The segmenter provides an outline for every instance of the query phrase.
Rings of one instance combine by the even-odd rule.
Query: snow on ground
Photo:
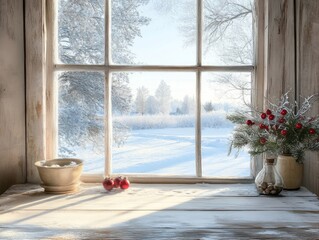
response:
[[[195,128],[167,128],[163,129],[155,129],[133,130],[125,145],[120,148],[113,146],[113,161],[112,165],[114,173],[134,173],[157,174],[188,175],[195,175]],[[245,177],[250,176],[250,158],[249,154],[242,151],[236,159],[233,154],[227,157],[229,145],[229,137],[233,128],[204,128],[202,131],[202,150],[203,176],[226,177]],[[92,173],[103,172],[104,164],[104,156],[83,151],[77,153],[79,158],[86,159],[83,170],[87,173]]]

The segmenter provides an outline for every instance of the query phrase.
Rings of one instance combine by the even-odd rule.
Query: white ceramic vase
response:
[[[302,183],[303,171],[303,164],[297,162],[295,158],[290,155],[279,155],[277,159],[276,168],[283,180],[284,185],[284,189],[289,190],[296,190],[300,188]]]

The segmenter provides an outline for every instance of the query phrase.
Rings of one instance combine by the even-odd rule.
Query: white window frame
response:
[[[263,105],[263,67],[256,66],[263,66],[263,52],[264,42],[263,38],[264,26],[263,0],[255,0],[255,6],[256,18],[254,22],[254,60],[253,65],[235,66],[214,66],[202,64],[202,31],[203,13],[202,8],[203,0],[197,0],[197,31],[196,54],[196,65],[184,66],[138,65],[116,65],[111,62],[110,40],[111,24],[111,14],[105,14],[105,63],[101,65],[59,64],[56,62],[57,43],[56,39],[57,33],[56,6],[58,1],[46,1],[46,8],[47,47],[46,52],[46,74],[47,78],[46,85],[46,120],[46,144],[46,154],[47,158],[53,158],[57,156],[57,90],[55,84],[55,76],[57,72],[66,71],[95,71],[104,72],[105,76],[105,160],[104,175],[96,174],[83,174],[82,180],[86,182],[94,182],[101,181],[104,176],[113,176],[111,171],[112,167],[112,121],[111,117],[112,113],[111,98],[111,73],[116,72],[131,72],[142,71],[157,72],[161,71],[170,72],[191,72],[196,73],[196,121],[195,134],[196,156],[196,176],[192,177],[184,176],[137,174],[126,174],[132,182],[163,183],[196,183],[200,182],[223,183],[242,183],[251,182],[260,164],[260,160],[257,162],[251,159],[251,177],[241,178],[228,178],[202,177],[201,140],[201,106],[201,78],[203,72],[247,72],[251,73],[252,79],[252,101],[260,110]],[[110,13],[110,9],[111,0],[105,0],[105,13]]]

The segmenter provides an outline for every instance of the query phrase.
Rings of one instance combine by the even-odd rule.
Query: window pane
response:
[[[104,74],[96,72],[64,72],[59,74],[58,79],[58,150],[59,157],[74,157],[84,159],[84,172],[89,173],[102,173],[104,170]]]
[[[195,64],[196,57],[195,52],[196,28],[196,0],[189,0],[177,1],[167,0],[145,1],[134,1],[112,0],[112,59],[114,63],[119,64],[172,65],[190,65]]]
[[[113,148],[112,152],[113,156],[113,172],[118,173],[142,173],[161,174],[184,175],[195,175],[195,73],[185,73],[139,72],[137,73],[114,73],[112,77],[113,139]]]
[[[204,0],[204,18],[203,55],[203,63],[206,65],[252,65],[253,54],[252,19],[253,17],[252,12],[254,0]]]
[[[93,0],[89,1],[85,0],[58,0],[58,53],[59,61],[66,64],[104,64],[104,37],[105,33],[104,22],[104,0]]]
[[[202,94],[202,151],[203,173],[204,176],[224,177],[245,177],[250,176],[250,155],[246,152],[241,152],[237,158],[235,157],[235,153],[233,153],[228,157],[229,141],[234,125],[226,119],[226,115],[233,112],[238,109],[246,108],[245,103],[249,104],[251,96],[251,73],[203,73],[202,80],[202,86],[201,90]]]

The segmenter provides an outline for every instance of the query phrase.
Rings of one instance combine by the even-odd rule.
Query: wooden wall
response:
[[[265,2],[265,54],[264,52],[265,60],[264,82],[265,84],[265,96],[274,102],[278,100],[283,93],[290,91],[290,97],[294,98],[295,84],[295,44],[294,21],[294,0],[269,0]]]
[[[26,174],[25,139],[25,98],[24,63],[23,11],[23,0],[0,0],[0,194],[13,184],[25,182]]]
[[[315,0],[296,0],[297,44],[297,94],[306,97],[315,93],[319,93],[319,1]],[[305,157],[304,170],[304,175],[303,184],[310,190],[314,192],[319,196],[319,153],[307,153]],[[313,116],[319,114],[319,103],[316,103],[312,112]],[[303,99],[299,99],[300,102]]]
[[[45,41],[45,5],[45,0],[25,0],[25,20],[26,32],[25,36],[26,56],[26,101],[27,105],[26,110],[26,131],[27,167],[27,182],[38,183],[40,182],[39,174],[34,164],[37,161],[45,159],[46,147],[46,129],[45,125],[46,115],[46,94],[45,83],[46,79],[45,68],[46,60],[45,56],[46,52]]]
[[[315,93],[319,93],[319,0],[267,0],[265,3],[265,49],[264,55],[265,59],[264,83],[265,97],[275,100],[283,93],[289,90],[291,91],[290,97],[293,99],[296,95],[298,101],[301,101],[300,96],[306,97]],[[319,195],[319,153],[307,153],[305,157],[303,185],[313,192]],[[311,114],[314,115],[319,114],[319,103],[316,103]]]

